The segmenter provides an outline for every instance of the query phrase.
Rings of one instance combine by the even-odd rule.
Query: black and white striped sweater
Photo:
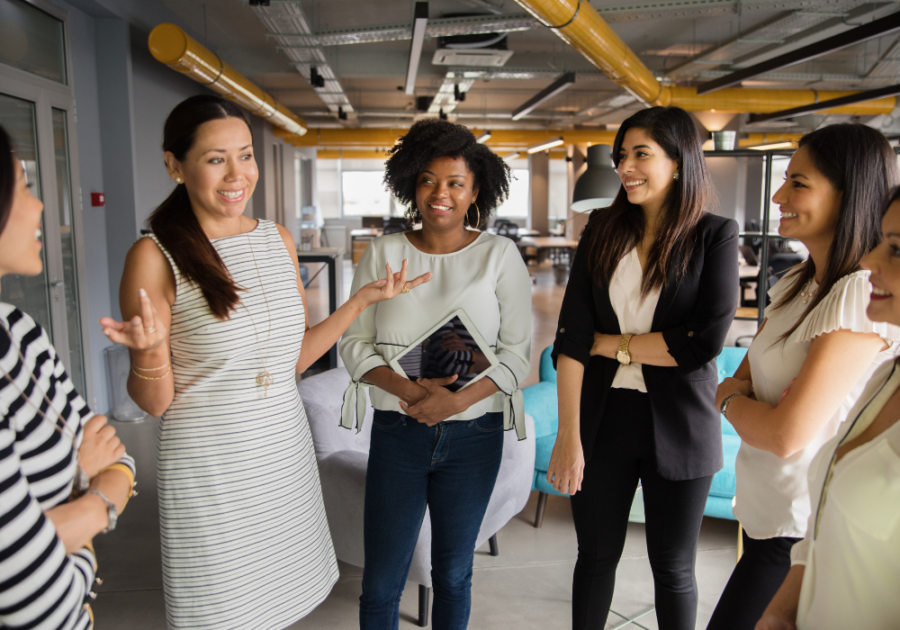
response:
[[[0,317],[12,335],[12,340],[0,327],[0,628],[48,630],[83,630],[92,627],[91,615],[83,603],[95,578],[96,558],[87,547],[68,555],[51,521],[44,516],[44,511],[66,502],[70,496],[76,468],[75,451],[81,442],[83,425],[94,415],[76,391],[46,333],[33,319],[9,304],[0,303]],[[120,462],[134,472],[134,462],[127,454]],[[53,424],[66,428],[64,436]],[[37,412],[36,406],[46,415],[47,421]],[[29,375],[33,374],[38,384],[37,388]],[[20,350],[25,359],[24,366],[19,356]],[[49,410],[45,397],[52,403]]]

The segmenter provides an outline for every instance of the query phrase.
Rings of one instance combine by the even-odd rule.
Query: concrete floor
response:
[[[537,496],[534,492],[525,510],[498,532],[500,556],[490,557],[486,547],[476,552],[470,629],[505,628],[547,630],[570,628],[571,580],[577,546],[568,499],[550,496],[541,530],[532,526]],[[100,565],[98,575],[105,580],[93,605],[97,630],[166,630],[159,543],[159,521],[156,486],[156,439],[158,420],[150,419],[138,424],[115,423],[118,433],[138,465],[139,493],[124,512],[114,533],[94,539]],[[707,518],[702,525],[697,567],[700,598],[697,628],[704,628],[735,563],[737,523]],[[647,557],[643,525],[631,523],[618,575],[613,610],[633,616],[647,610],[653,603],[652,579]],[[291,630],[348,630],[357,628],[362,569],[341,563],[341,578],[326,601],[306,618],[291,626]],[[545,266],[531,271],[538,277],[533,290],[534,333],[533,368],[526,385],[537,381],[537,357],[553,340],[563,289],[553,283],[551,268]],[[417,611],[417,585],[408,584],[401,603],[401,626],[412,629]],[[311,285],[307,293],[311,324],[325,316],[322,299],[324,291]],[[745,322],[737,322],[729,338],[753,332]],[[656,630],[655,614],[640,619],[641,625]],[[345,290],[349,290],[352,268],[345,266]],[[617,628],[622,622],[611,614],[607,629]]]

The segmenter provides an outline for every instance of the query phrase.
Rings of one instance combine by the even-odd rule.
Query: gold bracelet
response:
[[[135,370],[135,366],[132,365],[132,372],[141,379],[154,381],[163,379],[167,377],[171,369],[166,370],[166,371],[162,376],[158,377],[151,377],[145,376],[141,374]]]
[[[157,371],[169,366],[171,361],[167,361],[164,365],[154,368],[144,368],[137,366],[132,361],[132,367],[138,370],[145,371]]]

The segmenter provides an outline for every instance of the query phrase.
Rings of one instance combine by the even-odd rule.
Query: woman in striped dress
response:
[[[103,416],[94,416],[75,389],[45,331],[30,317],[12,305],[0,302],[0,628],[29,628],[39,630],[83,630],[93,627],[88,603],[97,565],[90,541],[99,533],[114,529],[116,517],[129,498],[134,478],[134,464]],[[8,134],[0,126],[0,277],[8,274],[37,275],[42,271],[40,232],[42,204],[30,194],[23,169],[12,153]]]
[[[159,487],[163,569],[169,628],[263,630],[283,628],[307,614],[328,595],[338,573],[322,500],[313,443],[294,377],[326,352],[366,306],[409,290],[429,278],[406,281],[406,267],[364,287],[325,321],[306,331],[304,296],[294,242],[287,230],[269,221],[250,219],[242,215],[258,179],[249,125],[238,107],[218,97],[204,94],[181,102],[168,117],[164,132],[165,162],[177,188],[149,218],[153,236],[135,243],[128,255],[119,296],[125,323],[102,319],[106,335],[130,348],[133,365],[128,392],[145,411],[162,417],[159,436]]]

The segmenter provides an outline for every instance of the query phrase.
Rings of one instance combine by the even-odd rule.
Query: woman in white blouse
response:
[[[395,196],[410,207],[408,218],[423,229],[379,237],[368,246],[355,273],[352,291],[369,282],[385,264],[398,265],[405,259],[412,274],[431,274],[432,280],[412,293],[367,308],[346,332],[339,351],[353,379],[344,401],[344,425],[350,428],[365,393],[358,391],[361,380],[372,385],[371,398],[375,410],[366,481],[364,524],[365,563],[360,602],[360,628],[384,630],[398,627],[400,599],[427,505],[432,529],[433,624],[437,630],[466,628],[471,604],[471,579],[475,543],[501,463],[504,429],[515,428],[524,439],[524,415],[519,384],[529,372],[531,328],[531,282],[515,242],[477,230],[509,193],[509,169],[503,160],[483,145],[463,126],[429,118],[415,124],[393,149],[386,165],[385,183]],[[485,377],[458,391],[447,387],[479,370],[477,352],[469,353],[469,372],[443,378],[409,380],[389,367],[391,359],[461,308],[500,361]],[[448,353],[458,350],[466,333],[458,329],[445,337],[441,344]]]
[[[772,199],[781,206],[780,234],[801,241],[811,253],[807,261],[792,270],[770,290],[771,305],[766,309],[766,318],[736,375],[718,386],[717,403],[743,440],[736,462],[737,483],[734,512],[744,529],[744,551],[710,620],[709,629],[752,629],[789,571],[791,546],[806,535],[809,512],[808,466],[821,446],[833,437],[877,367],[894,356],[892,344],[900,338],[900,328],[866,319],[865,310],[869,300],[869,273],[860,269],[860,259],[879,243],[879,221],[891,190],[900,180],[895,155],[882,134],[862,124],[832,125],[804,136],[788,167],[785,183]]]
[[[811,508],[806,537],[791,549],[792,569],[756,627],[760,630],[834,630],[850,628],[896,628],[900,618],[900,475],[900,369],[896,362],[885,362],[874,375],[837,436],[823,446],[809,468]],[[872,293],[867,315],[871,320],[900,326],[900,277],[900,190],[896,192],[882,222],[884,241],[861,261],[864,267],[871,270]]]

